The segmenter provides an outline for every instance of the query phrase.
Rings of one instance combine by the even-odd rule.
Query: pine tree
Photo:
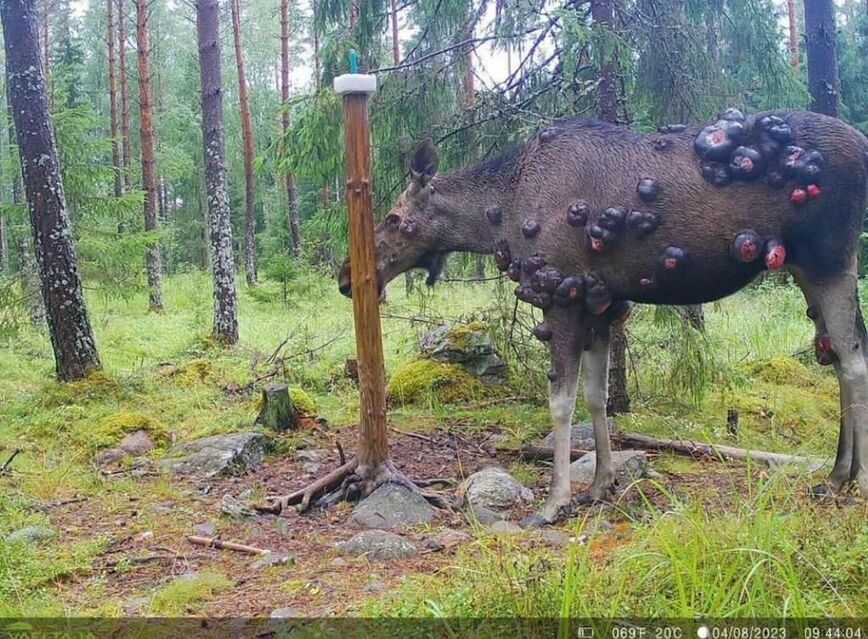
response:
[[[142,188],[144,192],[144,225],[146,231],[157,231],[157,189],[155,163],[155,138],[151,97],[150,47],[147,22],[149,9],[147,0],[136,0],[136,29],[138,72],[142,177]],[[158,312],[163,311],[162,287],[162,258],[159,243],[154,240],[147,249],[146,264],[149,289],[149,309]]]
[[[131,174],[132,154],[130,128],[130,115],[126,47],[127,43],[126,30],[126,16],[125,3],[129,0],[117,0],[118,16],[118,66],[120,101],[121,143],[123,174],[123,184],[125,189],[129,189],[131,182]],[[122,223],[119,230],[123,227]]]
[[[282,123],[285,138],[289,127],[289,107],[288,103],[290,90],[289,81],[289,5],[288,0],[280,0],[281,48],[281,96],[283,104]],[[290,172],[285,177],[285,183],[288,205],[288,218],[293,254],[300,255],[301,247],[300,223],[295,180],[294,175]]]
[[[112,142],[112,165],[115,171],[114,188],[115,197],[120,197],[123,193],[122,171],[121,164],[118,131],[118,115],[117,96],[115,47],[116,43],[114,17],[114,6],[115,0],[107,0],[106,5],[108,68],[108,85],[110,105],[110,131]]]
[[[0,18],[3,26],[9,92],[39,268],[42,293],[47,309],[48,326],[55,357],[57,377],[63,381],[72,381],[84,378],[101,366],[87,312],[79,274],[54,137],[50,119],[48,93],[39,49],[38,18],[35,0],[3,0],[0,4]]]
[[[239,108],[241,123],[245,180],[245,269],[247,285],[253,286],[256,281],[255,210],[254,147],[248,88],[242,51],[240,11],[240,0],[230,0],[234,46],[239,87]]]
[[[219,38],[219,0],[197,0],[196,7],[202,110],[205,174],[210,235],[212,271],[214,286],[214,321],[213,332],[216,339],[226,344],[235,344],[238,340],[237,307],[234,270],[234,259],[228,194],[226,180],[222,99],[222,85]]]
[[[840,110],[840,86],[836,48],[836,21],[834,0],[804,0],[807,53],[808,83],[812,98],[811,111],[837,117]]]

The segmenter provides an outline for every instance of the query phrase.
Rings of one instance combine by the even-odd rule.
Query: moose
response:
[[[418,144],[410,163],[411,182],[374,232],[379,291],[398,275],[414,267],[428,270],[427,284],[434,284],[449,252],[492,254],[498,269],[517,284],[516,297],[542,310],[544,320],[532,332],[550,348],[549,403],[556,438],[550,492],[543,508],[526,520],[524,525],[547,525],[569,514],[573,502],[569,479],[570,431],[581,370],[585,402],[593,423],[597,460],[594,480],[580,502],[604,500],[615,486],[606,410],[610,326],[626,319],[632,303],[688,305],[714,301],[742,289],[766,269],[787,268],[805,296],[808,316],[815,325],[814,351],[819,363],[834,366],[840,386],[840,429],[835,463],[826,481],[810,490],[816,496],[835,494],[852,482],[868,497],[868,339],[857,295],[857,244],[865,211],[868,182],[868,139],[845,123],[820,114],[782,110],[747,115],[730,108],[715,122],[699,125],[667,125],[648,135],[593,119],[558,118],[522,144],[499,156],[449,173],[437,174],[438,156],[430,139]],[[339,274],[339,291],[349,297],[352,287],[348,260]]]

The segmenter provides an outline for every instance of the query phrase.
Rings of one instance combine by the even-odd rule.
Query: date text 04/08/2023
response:
[[[577,639],[598,639],[602,636],[612,639],[701,639],[868,639],[868,624],[855,619],[840,620],[824,619],[814,623],[809,620],[788,619],[779,623],[769,620],[754,624],[741,622],[676,621],[670,625],[660,620],[655,620],[646,625],[640,623],[629,623],[610,625],[605,633],[595,632],[593,627],[580,627],[577,632]]]

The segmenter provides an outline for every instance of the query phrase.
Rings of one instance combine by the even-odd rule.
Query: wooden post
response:
[[[367,107],[368,95],[376,90],[376,77],[368,75],[352,73],[337,77],[334,82],[336,93],[343,95],[346,163],[346,191],[350,244],[350,260],[355,331],[357,348],[360,397],[360,436],[357,473],[364,478],[378,474],[378,469],[389,461],[386,418],[384,361],[379,310],[379,296],[375,249],[371,180],[370,137]]]

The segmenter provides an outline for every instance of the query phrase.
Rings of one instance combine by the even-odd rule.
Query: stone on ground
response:
[[[594,450],[595,444],[593,426],[592,422],[584,422],[572,425],[570,433],[570,445],[572,449],[590,450]],[[543,440],[543,445],[549,447],[554,447],[554,432],[550,432]]]
[[[536,535],[540,538],[542,542],[549,546],[557,548],[565,546],[570,543],[570,539],[569,535],[562,531],[554,528],[544,528],[537,531]]]
[[[348,540],[337,544],[337,548],[343,553],[353,556],[366,556],[371,559],[382,561],[413,557],[418,554],[415,546],[403,538],[393,533],[382,530],[366,530],[357,534]]]
[[[194,535],[204,537],[213,537],[217,529],[216,525],[212,522],[204,522],[196,524],[192,527],[192,531]]]
[[[272,440],[261,433],[252,431],[247,431],[206,437],[173,447],[169,452],[170,456],[158,462],[159,467],[171,474],[205,477],[240,475],[262,463],[266,453],[273,448]]]
[[[277,608],[271,611],[270,616],[271,619],[279,619],[302,618],[306,616],[301,610],[295,607],[280,607],[282,608]]]
[[[393,483],[388,483],[379,487],[367,497],[356,505],[350,518],[350,522],[357,526],[370,529],[375,528],[379,529],[400,527],[417,524],[429,523],[434,517],[434,509],[421,494],[410,491],[406,487]]]
[[[486,510],[495,512],[508,510],[524,502],[529,502],[533,500],[533,493],[500,467],[487,467],[473,474],[464,481],[459,489],[464,496],[466,502],[474,511],[481,522],[480,512],[484,514]]]
[[[252,561],[251,568],[258,569],[276,566],[290,565],[294,563],[294,558],[289,555],[280,553],[268,552],[253,562]]]
[[[145,455],[155,448],[155,444],[149,433],[144,430],[137,430],[126,435],[115,447],[102,450],[96,455],[94,461],[97,466],[101,468],[117,462],[127,456],[137,458]]]
[[[5,538],[5,542],[10,544],[18,542],[35,543],[52,539],[57,535],[53,529],[43,526],[29,526],[18,529],[8,534]]]
[[[460,530],[450,529],[444,529],[425,540],[425,547],[429,550],[436,552],[450,548],[473,539],[472,535]]]
[[[221,500],[220,509],[222,513],[234,518],[240,519],[257,515],[257,512],[246,503],[236,498],[229,494],[224,494]]]
[[[644,451],[636,450],[623,450],[619,451],[612,451],[612,458],[617,480],[623,484],[645,477],[648,471],[648,460]],[[596,465],[596,452],[592,451],[570,464],[570,478],[571,482],[589,483],[593,481]]]
[[[507,366],[493,346],[485,325],[480,322],[473,322],[468,324],[448,325],[439,326],[427,332],[421,339],[420,350],[429,358],[442,363],[457,364],[482,381],[487,384],[501,384],[507,380]]]

